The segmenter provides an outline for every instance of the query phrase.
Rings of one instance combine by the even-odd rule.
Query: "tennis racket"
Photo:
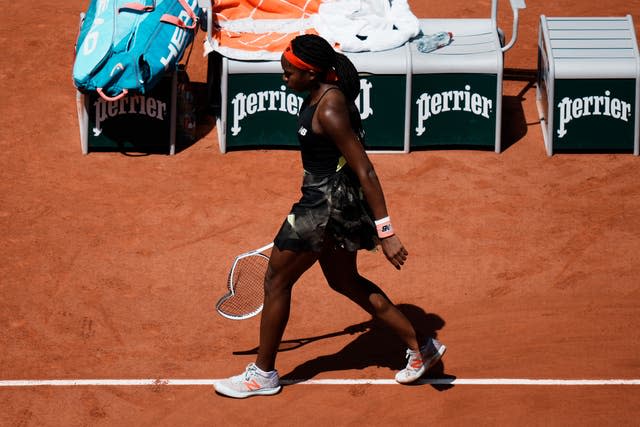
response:
[[[241,320],[250,318],[260,313],[263,307],[264,290],[263,286],[269,260],[269,256],[265,253],[273,247],[273,242],[260,248],[236,256],[229,272],[228,281],[228,292],[220,298],[216,305],[216,309],[223,317],[234,320]]]

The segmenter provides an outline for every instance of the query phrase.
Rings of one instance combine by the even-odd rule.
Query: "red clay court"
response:
[[[503,153],[480,150],[422,150],[404,154],[372,154],[396,229],[410,253],[406,267],[398,273],[378,254],[361,253],[361,273],[380,285],[425,334],[435,335],[449,347],[443,361],[416,386],[401,386],[389,381],[404,362],[402,345],[355,306],[331,292],[316,265],[296,285],[290,321],[277,365],[283,379],[311,382],[286,385],[278,396],[237,401],[215,395],[209,381],[237,374],[254,358],[259,318],[236,323],[218,316],[213,306],[225,287],[227,272],[234,255],[270,242],[299,192],[301,166],[297,150],[255,150],[220,153],[213,118],[200,124],[201,139],[174,155],[104,152],[81,155],[74,89],[70,75],[79,14],[89,2],[72,0],[40,3],[34,8],[15,8],[1,18],[0,117],[1,170],[0,197],[1,264],[0,271],[0,426],[238,425],[593,425],[638,425],[640,405],[640,159],[629,153],[546,154],[536,105],[535,80],[539,16],[633,16],[637,35],[640,29],[640,1],[531,1],[521,14],[519,42],[505,55]],[[490,0],[438,2],[412,0],[412,11],[419,17],[485,17]],[[206,81],[206,64],[197,39],[188,72],[194,82]],[[500,24],[509,33],[511,23],[508,2],[501,1]],[[47,385],[44,380],[61,380],[62,386]]]

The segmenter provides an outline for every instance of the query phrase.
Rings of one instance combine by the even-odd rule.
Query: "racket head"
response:
[[[248,253],[240,255],[235,259],[228,276],[228,292],[224,296],[220,298],[216,305],[216,309],[223,317],[234,320],[241,320],[250,318],[260,313],[263,307],[264,291],[264,278],[266,273],[269,260],[268,256],[259,252],[253,251]]]

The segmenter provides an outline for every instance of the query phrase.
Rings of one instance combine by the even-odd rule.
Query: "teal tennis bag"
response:
[[[154,87],[166,73],[175,70],[185,51],[192,42],[200,19],[203,12],[197,0],[160,0],[136,2],[131,0],[92,0],[82,20],[76,46],[76,54],[73,69],[73,82],[80,91],[97,91],[105,100],[116,100],[131,92],[144,94]]]

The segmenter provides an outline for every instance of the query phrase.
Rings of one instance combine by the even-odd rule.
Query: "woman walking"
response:
[[[289,88],[298,92],[309,92],[299,114],[297,134],[300,144],[304,173],[301,199],[295,203],[276,236],[264,283],[265,295],[260,327],[260,344],[257,359],[241,374],[215,383],[217,393],[236,398],[279,393],[281,387],[275,365],[276,354],[289,318],[292,287],[301,275],[318,261],[330,287],[350,299],[392,329],[407,345],[408,366],[396,375],[396,381],[407,384],[418,379],[442,357],[446,347],[432,337],[421,342],[410,322],[391,302],[379,287],[359,274],[357,267],[357,250],[372,249],[380,245],[388,261],[398,270],[405,263],[408,253],[395,233],[387,211],[382,188],[362,143],[365,134],[354,102],[359,92],[359,76],[354,66],[346,56],[335,51],[327,41],[317,35],[301,35],[292,40],[282,56],[283,79]]]

